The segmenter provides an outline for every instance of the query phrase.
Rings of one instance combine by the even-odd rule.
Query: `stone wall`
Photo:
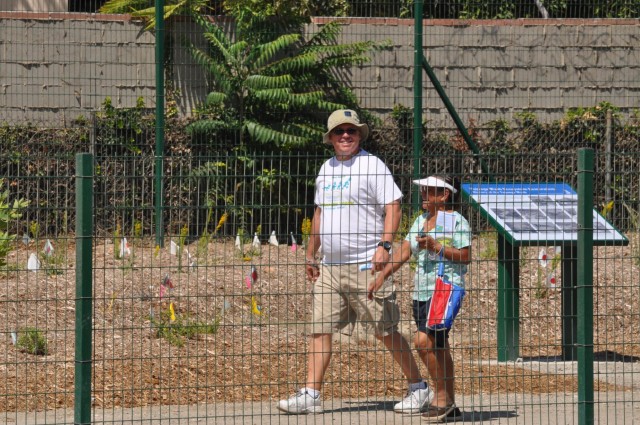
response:
[[[559,118],[571,107],[590,106],[607,101],[627,112],[640,106],[640,20],[517,20],[513,21],[424,21],[424,54],[463,120],[484,123],[495,118],[511,118],[514,112],[531,111],[544,121]],[[0,12],[0,123],[32,122],[41,125],[66,126],[79,115],[89,117],[108,96],[116,106],[131,107],[140,96],[151,109],[155,106],[155,41],[153,33],[144,31],[142,25],[125,16],[115,15],[11,13]],[[396,19],[345,19],[341,42],[372,40],[387,43],[387,47],[375,53],[371,62],[342,73],[341,77],[353,87],[363,107],[384,116],[396,105],[413,106],[413,21]],[[206,75],[194,63],[176,38],[171,53],[172,66],[167,79],[175,91],[181,112],[188,115],[206,96]],[[435,125],[449,125],[451,121],[441,100],[423,72],[424,115]],[[172,28],[175,32],[201,42],[194,28],[188,22],[174,22]],[[309,34],[314,34],[327,19],[318,17],[307,29]]]
[[[9,11],[32,12],[67,12],[69,9],[68,0],[2,0],[0,3],[0,11]]]
[[[454,106],[466,123],[470,119],[483,123],[498,118],[511,118],[516,111],[532,111],[543,121],[560,118],[570,107],[588,107],[607,101],[627,111],[640,106],[640,20],[523,20],[499,21],[425,21],[423,43],[425,56]],[[395,104],[413,105],[413,21],[387,19],[364,24],[351,19],[346,34],[381,34],[375,40],[391,40],[392,48],[378,53],[372,62],[344,76],[352,81],[364,108],[383,113]],[[426,118],[435,123],[452,123],[443,103],[427,76],[423,71],[423,106]]]

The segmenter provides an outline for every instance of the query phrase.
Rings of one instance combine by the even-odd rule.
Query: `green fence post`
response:
[[[76,155],[76,273],[75,326],[75,374],[74,397],[74,424],[91,424],[91,393],[92,339],[92,255],[93,213],[93,156],[88,153],[81,153]]]
[[[498,263],[497,314],[498,361],[502,361],[516,360],[519,356],[519,269],[520,255],[519,248],[510,243],[504,236],[498,233]]]
[[[163,201],[163,170],[164,148],[164,129],[165,125],[164,114],[164,103],[165,99],[164,82],[164,0],[155,0],[156,37],[155,44],[156,78],[156,116],[155,149],[155,221],[156,245],[164,247]]]
[[[578,415],[579,425],[594,424],[594,393],[593,354],[593,200],[593,184],[594,154],[592,149],[580,149],[578,153],[578,202],[577,269],[577,348],[578,370]]]
[[[423,109],[422,96],[423,87],[422,80],[423,38],[423,0],[415,0],[414,5],[414,101],[413,130],[413,179],[419,179],[421,172],[421,156],[423,131],[422,118],[422,107]],[[417,185],[412,185],[412,212],[420,211],[421,205],[421,197]]]
[[[572,244],[563,244],[562,249],[562,261],[561,265],[562,273],[562,287],[561,291],[562,307],[562,359],[565,361],[575,361],[577,358],[576,346],[577,322],[577,310],[578,306],[577,295],[577,284],[578,280],[577,273],[578,264],[577,259],[578,255],[576,245]]]

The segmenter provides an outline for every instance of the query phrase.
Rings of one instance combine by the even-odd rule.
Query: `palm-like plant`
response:
[[[188,43],[191,54],[210,74],[212,88],[206,99],[201,118],[188,128],[194,134],[224,135],[231,137],[239,134],[240,147],[250,145],[255,148],[262,145],[287,149],[298,148],[321,139],[324,118],[330,111],[341,108],[357,106],[354,95],[334,77],[334,71],[338,68],[362,64],[369,60],[368,52],[381,46],[369,41],[347,44],[336,44],[340,29],[336,22],[325,26],[316,34],[306,41],[300,33],[275,34],[271,40],[256,42],[255,38],[248,40],[252,33],[246,30],[239,33],[236,41],[232,41],[220,27],[200,17],[197,22],[204,28],[204,36],[208,42],[206,50]]]
[[[100,13],[111,14],[131,14],[133,17],[143,19],[147,24],[145,28],[147,30],[155,27],[156,22],[155,17],[155,6],[149,6],[150,0],[108,0],[100,9]],[[165,0],[164,15],[165,20],[172,16],[185,15],[199,15],[205,13],[209,8],[210,0]]]

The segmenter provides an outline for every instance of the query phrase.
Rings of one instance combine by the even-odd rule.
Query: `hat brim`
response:
[[[323,142],[326,144],[330,144],[330,135],[332,130],[340,125],[347,124],[352,125],[358,128],[361,136],[361,141],[365,141],[369,135],[369,126],[365,123],[360,124],[356,124],[351,122],[342,122],[335,125],[325,133],[323,135]]]
[[[444,188],[449,189],[453,194],[457,193],[457,190],[453,186],[442,180],[438,178],[433,176],[428,176],[430,177],[411,181],[416,185],[424,187],[433,187]]]

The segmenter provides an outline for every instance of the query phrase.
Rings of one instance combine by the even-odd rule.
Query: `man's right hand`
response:
[[[306,262],[305,266],[307,277],[311,282],[315,282],[318,279],[319,275],[319,268],[318,264],[315,260],[311,260],[307,259]]]

